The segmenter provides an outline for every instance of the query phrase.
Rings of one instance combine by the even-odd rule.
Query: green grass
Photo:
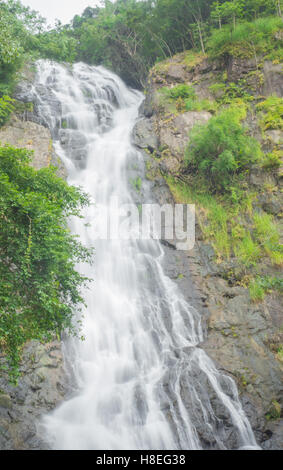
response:
[[[260,214],[256,213],[253,215],[254,229],[254,237],[257,242],[262,248],[265,253],[270,259],[272,264],[280,266],[283,264],[283,247],[280,243],[280,235],[279,230],[276,224],[272,215],[268,214]]]
[[[282,278],[256,276],[261,260],[268,258],[272,264],[282,264],[282,254],[279,242],[279,230],[271,215],[263,213],[254,213],[252,203],[255,197],[254,193],[245,193],[237,203],[226,197],[209,194],[204,181],[198,180],[188,184],[168,175],[166,181],[177,203],[196,204],[198,222],[206,240],[210,242],[215,251],[215,262],[220,263],[235,257],[237,266],[249,280],[248,285],[251,299],[256,302],[262,301],[266,293],[273,290],[283,291],[283,282]]]
[[[269,293],[275,290],[281,293],[283,292],[283,278],[278,277],[262,276],[257,276],[254,278],[250,279],[249,288],[251,299],[255,302],[262,301],[267,293]]]
[[[254,278],[256,279],[252,279],[249,284],[249,290],[250,296],[253,302],[260,302],[264,300],[266,292],[261,283],[261,279],[259,278]]]

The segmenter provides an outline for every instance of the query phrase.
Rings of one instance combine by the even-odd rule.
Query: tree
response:
[[[26,341],[34,339],[45,342],[60,334],[65,328],[75,335],[78,330],[73,321],[74,308],[79,309],[83,301],[80,290],[87,280],[76,271],[75,264],[81,261],[91,261],[91,252],[81,245],[78,239],[71,234],[67,226],[68,216],[79,216],[81,208],[88,204],[88,197],[77,188],[70,186],[63,180],[57,176],[54,168],[47,168],[36,170],[30,166],[30,153],[26,150],[6,146],[0,148],[0,280],[0,346],[7,354],[11,367],[11,372],[17,375],[21,347]]]
[[[206,182],[214,192],[227,192],[232,184],[233,180],[242,173],[249,169],[252,164],[262,155],[259,142],[247,135],[241,121],[245,116],[245,109],[240,107],[236,108],[232,107],[223,111],[219,114],[211,118],[208,123],[194,128],[191,137],[189,145],[186,151],[186,162],[188,170],[204,178]]]

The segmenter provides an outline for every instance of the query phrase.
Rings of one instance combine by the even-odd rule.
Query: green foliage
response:
[[[213,101],[206,99],[198,99],[194,87],[190,85],[185,84],[181,84],[171,88],[165,87],[161,88],[160,92],[163,96],[162,97],[161,102],[170,112],[170,106],[166,106],[168,102],[174,104],[177,112],[192,111],[199,111],[206,110],[214,113],[217,109],[217,104]]]
[[[21,47],[19,42],[12,36],[12,29],[9,23],[5,21],[5,18],[0,18],[0,63],[3,67],[3,65],[9,65],[15,63],[18,58],[19,58],[23,51]]]
[[[235,100],[241,100],[245,102],[248,102],[253,100],[253,96],[245,90],[243,86],[241,85],[241,81],[238,81],[240,82],[236,84],[232,82],[229,82],[226,86],[225,91],[223,95],[219,101],[223,104],[229,104],[235,102]]]
[[[275,400],[274,399],[271,403],[271,405],[269,411],[265,416],[267,420],[276,420],[280,419],[281,415],[281,405]]]
[[[137,192],[140,192],[142,185],[142,181],[140,177],[135,178],[137,179],[133,179],[132,178],[131,183],[134,189],[136,189]]]
[[[235,254],[239,259],[242,264],[247,268],[252,266],[256,266],[257,263],[261,255],[261,251],[259,245],[254,241],[248,232],[243,239],[235,246],[234,250]]]
[[[217,111],[218,107],[217,103],[214,101],[207,99],[188,99],[186,100],[185,101],[185,110],[188,111],[204,111],[204,110],[209,112],[214,113]]]
[[[170,88],[165,87],[164,86],[163,91],[168,98],[172,100],[176,100],[180,98],[185,99],[193,99],[196,97],[196,93],[193,87],[193,86],[185,84],[181,84]]]
[[[232,107],[224,110],[216,116],[211,118],[207,124],[195,127],[192,132],[189,146],[186,150],[185,159],[188,171],[195,174],[196,173],[205,178],[210,188],[214,191],[228,191],[234,178],[242,173],[247,171],[252,164],[262,155],[259,143],[253,138],[247,135],[240,121],[245,115],[245,109]]]
[[[264,169],[270,170],[279,168],[282,164],[283,151],[279,150],[273,150],[275,151],[266,154],[263,159],[261,164]]]
[[[81,208],[88,204],[88,198],[78,188],[70,186],[63,180],[56,176],[56,168],[47,168],[36,170],[30,166],[30,153],[26,150],[6,146],[0,148],[0,254],[1,258],[0,271],[0,345],[7,355],[11,366],[11,374],[17,375],[21,346],[28,340],[35,339],[43,342],[51,340],[56,335],[60,335],[64,328],[75,335],[77,328],[73,323],[74,308],[78,309],[83,301],[79,289],[88,281],[76,271],[76,262],[91,260],[91,254],[70,232],[67,226],[67,217],[72,216],[79,216]]]
[[[213,31],[208,41],[208,50],[210,55],[214,58],[226,58],[230,56],[246,58],[254,57],[257,55],[268,55],[274,59],[282,56],[282,32],[283,26],[281,18],[271,17],[267,18],[260,18],[253,22],[244,22],[237,25],[234,29],[227,25],[220,29]]]
[[[283,265],[283,246],[279,244],[280,240],[280,234],[277,226],[274,222],[272,215],[268,214],[263,214],[255,213],[253,217],[254,227],[254,236],[256,240],[270,258],[272,263],[276,265]]]
[[[74,62],[77,52],[77,43],[76,39],[71,36],[68,29],[60,26],[58,28],[49,32],[45,32],[33,37],[31,47],[34,53],[36,52],[40,57],[65,62]]]
[[[262,277],[258,276],[255,278],[251,279],[249,286],[250,295],[252,300],[256,302],[257,301],[262,301],[267,293],[271,292],[274,290],[281,292],[283,291],[283,278],[274,277],[266,276]]]
[[[261,279],[259,278],[255,278],[257,279],[252,279],[249,284],[249,291],[252,301],[257,302],[263,301],[265,297],[265,291],[261,284]]]
[[[11,113],[14,109],[15,108],[14,105],[15,100],[14,100],[8,96],[4,95],[1,99],[0,97],[0,127],[4,124],[5,124],[9,117]]]
[[[267,99],[257,105],[257,110],[262,111],[262,116],[260,120],[260,124],[263,130],[274,129],[283,129],[283,99],[276,96],[269,96]]]

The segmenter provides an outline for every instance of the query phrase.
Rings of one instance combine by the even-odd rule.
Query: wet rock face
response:
[[[49,129],[58,128],[60,121],[60,117],[62,113],[61,105],[54,94],[50,88],[40,85],[39,84],[36,91],[37,95],[37,99],[35,99],[33,87],[33,83],[26,80],[22,80],[17,86],[13,97],[21,102],[26,103],[30,102],[33,96],[34,107],[33,111],[25,112],[25,119],[29,121],[34,122],[43,126]],[[52,111],[52,115],[57,124],[46,121],[42,116],[45,114],[39,111],[42,106],[49,106]]]
[[[15,450],[42,449],[46,448],[46,444],[39,437],[37,431],[37,426],[40,421],[40,417],[47,412],[55,408],[63,399],[66,393],[67,387],[66,375],[64,369],[60,343],[56,342],[44,345],[34,341],[26,345],[23,353],[22,364],[20,370],[21,376],[16,387],[9,384],[9,379],[7,374],[2,374],[0,378],[0,450]],[[1,365],[5,365],[5,359],[3,355],[0,358]]]
[[[158,150],[159,144],[159,140],[154,129],[155,124],[153,119],[149,118],[143,118],[138,121],[134,128],[133,133],[133,139],[137,147],[140,149],[148,150],[151,153]]]

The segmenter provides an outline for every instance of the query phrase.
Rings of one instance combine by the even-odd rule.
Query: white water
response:
[[[72,229],[87,246],[95,246],[96,253],[94,266],[80,266],[82,272],[95,280],[84,294],[87,306],[84,312],[83,324],[84,342],[72,338],[64,342],[65,357],[72,371],[76,391],[69,399],[45,418],[43,424],[45,438],[54,449],[103,449],[107,450],[138,449],[200,449],[204,447],[221,448],[257,448],[253,433],[239,401],[236,387],[232,379],[220,373],[198,344],[203,340],[200,315],[186,303],[178,288],[163,272],[164,251],[158,241],[94,241],[98,223],[96,206],[92,205],[85,211],[86,220],[72,221]],[[68,183],[81,186],[96,202],[109,208],[111,197],[116,196],[120,204],[132,202],[128,170],[136,166],[140,172],[143,167],[142,156],[131,146],[131,134],[143,97],[141,93],[127,89],[118,77],[103,68],[77,64],[70,70],[60,65],[40,60],[36,81],[31,92],[39,113],[49,124],[55,135],[58,118],[41,92],[44,86],[61,103],[64,128],[59,133],[60,140],[56,140],[56,150],[68,169]],[[74,152],[73,136],[80,137],[84,152]],[[227,436],[233,433],[232,444],[228,444]],[[76,160],[79,154],[85,157],[81,160]],[[143,191],[146,198],[146,181]]]

